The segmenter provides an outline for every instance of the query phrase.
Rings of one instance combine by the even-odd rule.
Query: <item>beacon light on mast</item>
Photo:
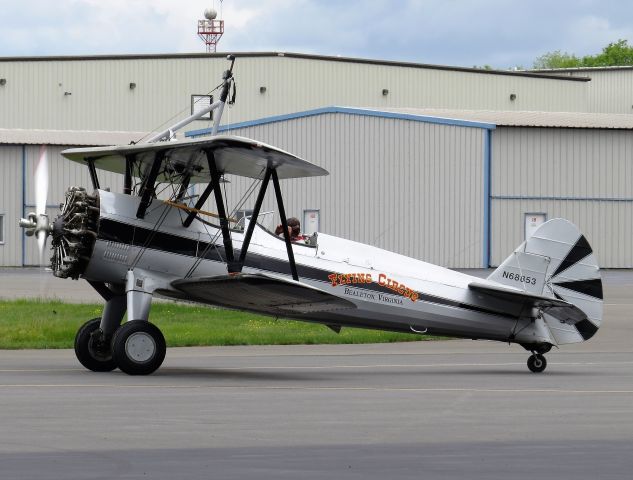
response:
[[[216,9],[210,8],[204,11],[205,19],[198,20],[198,29],[197,31],[198,35],[206,45],[206,51],[209,53],[215,53],[217,44],[224,33],[224,21],[216,19],[218,15]]]

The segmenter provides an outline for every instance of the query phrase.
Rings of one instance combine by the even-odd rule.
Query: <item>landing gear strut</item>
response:
[[[528,358],[527,365],[530,371],[534,373],[540,373],[544,371],[547,365],[546,359],[543,354],[534,353]]]

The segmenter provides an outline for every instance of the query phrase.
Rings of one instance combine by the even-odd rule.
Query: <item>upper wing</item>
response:
[[[494,285],[478,282],[470,282],[469,289],[484,295],[489,299],[492,305],[498,303],[500,312],[504,310],[503,303],[507,304],[520,305],[524,308],[537,308],[541,310],[564,323],[572,325],[587,319],[587,315],[581,310],[573,304],[563,300],[537,295],[502,285]]]
[[[164,155],[164,159],[170,170],[178,173],[189,169],[194,172],[191,178],[191,183],[208,183],[210,175],[206,151],[212,153],[218,172],[253,178],[262,179],[267,167],[275,168],[279,179],[329,175],[326,170],[278,148],[253,140],[236,136],[221,135],[206,138],[168,142],[162,142],[120,146],[65,149],[62,153],[66,158],[85,165],[89,160],[93,161],[96,168],[121,174],[125,173],[127,158],[141,163],[141,168],[152,165],[158,154]]]
[[[296,281],[273,276],[258,274],[238,274],[223,276],[183,279],[172,282],[172,286],[184,294],[185,299],[218,306],[259,312],[271,315],[285,316],[342,309],[355,308],[355,304],[349,301],[318,289]]]

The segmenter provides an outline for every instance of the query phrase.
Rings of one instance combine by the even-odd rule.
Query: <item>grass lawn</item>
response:
[[[180,346],[294,344],[376,343],[428,340],[434,337],[359,329],[343,328],[339,335],[322,325],[278,319],[248,313],[171,303],[155,303],[152,307],[150,318],[162,331],[169,347]],[[72,348],[76,331],[86,320],[100,316],[103,305],[89,304],[78,304],[33,300],[0,301],[0,349],[45,348]]]

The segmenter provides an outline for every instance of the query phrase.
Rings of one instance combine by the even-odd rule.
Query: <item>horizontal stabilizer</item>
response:
[[[329,311],[342,309],[355,308],[354,303],[305,284],[292,280],[273,276],[258,274],[236,274],[223,276],[183,279],[172,282],[172,286],[182,292],[188,300],[229,308],[243,309],[278,316],[292,316],[315,312]]]
[[[522,305],[524,309],[537,308],[565,324],[572,325],[587,319],[585,313],[573,304],[563,300],[537,295],[510,287],[506,287],[502,285],[493,285],[480,282],[473,282],[469,284],[469,289],[488,296],[493,303],[496,300],[503,302],[509,302]]]

